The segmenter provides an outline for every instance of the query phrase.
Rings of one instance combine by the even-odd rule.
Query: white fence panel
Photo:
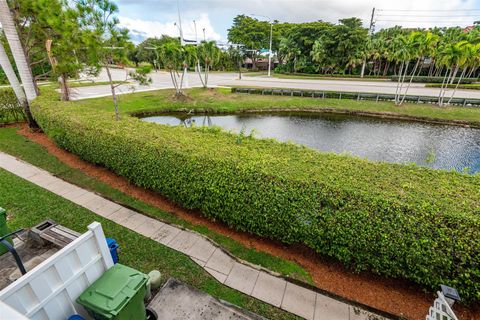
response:
[[[438,297],[434,302],[433,306],[429,308],[429,313],[426,317],[426,320],[458,320],[458,319],[453,311],[450,306],[445,299],[444,295],[440,292],[437,292]]]
[[[106,243],[105,237],[100,223],[94,222],[88,226],[88,231],[75,240],[0,292],[0,300],[27,318],[37,320],[63,320],[74,314],[80,314],[86,317],[86,311],[75,302],[79,295],[113,265],[113,261]],[[0,305],[0,315],[4,311]]]

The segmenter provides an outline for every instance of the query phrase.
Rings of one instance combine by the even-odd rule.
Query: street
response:
[[[238,73],[219,73],[215,72],[210,74],[208,87],[227,86],[259,87],[278,88],[286,88],[310,90],[318,90],[367,93],[395,94],[396,86],[396,82],[384,81],[339,80],[307,79],[285,79],[271,78],[264,76],[252,76],[244,75],[242,80],[238,80]],[[129,84],[121,85],[117,88],[118,94],[123,94],[133,92],[148,91],[162,89],[173,88],[170,76],[166,71],[151,72],[152,83],[148,86],[140,86],[136,84]],[[72,88],[72,100],[106,96],[111,94],[109,85],[100,85],[98,86]],[[424,84],[412,83],[408,93],[409,95],[438,96],[439,92],[439,88],[426,88]],[[480,91],[474,90],[457,90],[455,97],[463,98],[480,99]],[[195,87],[201,87],[201,82],[197,73],[189,72],[185,86],[186,88]],[[118,69],[111,69],[113,80],[125,80],[126,70]],[[103,70],[94,81],[108,81],[106,74]],[[450,96],[454,89],[449,89],[446,94],[446,98]]]

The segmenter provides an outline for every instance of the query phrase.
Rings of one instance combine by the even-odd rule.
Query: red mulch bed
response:
[[[335,294],[408,319],[424,320],[430,306],[435,298],[433,294],[423,292],[421,287],[403,280],[386,278],[366,272],[358,274],[347,269],[337,262],[321,256],[308,248],[296,245],[286,246],[280,243],[233,230],[219,222],[213,222],[201,216],[199,212],[184,209],[156,193],[133,185],[125,179],[102,167],[93,165],[66,151],[57,147],[45,134],[31,131],[24,125],[19,128],[18,133],[44,147],[61,161],[71,167],[81,170],[86,174],[99,180],[133,197],[194,224],[205,226],[218,233],[227,236],[248,247],[296,262],[309,272],[318,288],[331,292]],[[455,305],[455,309],[459,318],[463,320],[480,320],[480,303],[470,308]]]

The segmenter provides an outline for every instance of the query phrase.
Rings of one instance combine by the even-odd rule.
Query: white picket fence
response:
[[[113,266],[113,261],[107,245],[102,227],[97,221],[88,226],[88,231],[23,276],[0,292],[0,319],[5,320],[24,318],[38,320],[63,320],[74,314],[79,314],[87,318],[87,312],[79,305],[75,301],[82,292],[86,289],[106,271]],[[14,312],[21,314],[17,317],[13,316]]]
[[[458,320],[458,319],[448,303],[447,302],[441,291],[437,292],[438,297],[434,302],[433,306],[429,308],[429,313],[426,317],[426,320]]]

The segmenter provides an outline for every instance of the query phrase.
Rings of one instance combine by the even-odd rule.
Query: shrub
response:
[[[367,161],[345,155],[322,153],[296,145],[243,137],[238,144],[238,136],[215,129],[172,127],[143,122],[138,119],[126,117],[120,121],[114,121],[113,114],[65,102],[52,102],[52,96],[44,94],[35,101],[32,111],[43,130],[60,146],[92,163],[104,166],[138,185],[158,192],[186,208],[199,210],[207,217],[224,222],[233,228],[286,243],[302,243],[322,254],[335,258],[357,271],[367,270],[390,277],[407,279],[436,290],[439,284],[446,284],[457,288],[465,301],[480,300],[480,177],[410,166]]]
[[[438,77],[418,76],[413,77],[413,78],[412,82],[419,83],[443,83],[444,79],[444,77]],[[475,82],[479,79],[475,78],[462,78],[460,83],[463,84],[470,84]],[[391,81],[398,81],[398,76],[392,76],[390,77]],[[408,76],[406,77],[405,78],[405,82],[409,82],[410,81],[410,77]],[[459,78],[455,78],[454,81],[455,85],[458,82]]]
[[[4,124],[12,122],[17,122],[25,120],[23,109],[19,103],[12,89],[0,89],[0,124]]]

